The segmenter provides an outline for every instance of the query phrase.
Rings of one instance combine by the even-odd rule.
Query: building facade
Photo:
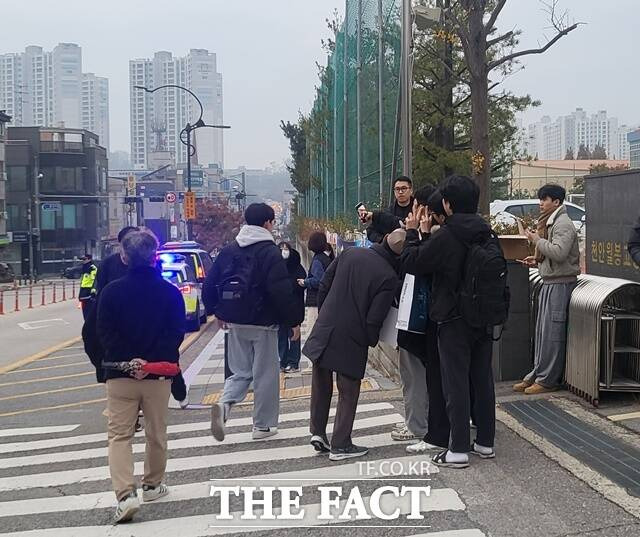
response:
[[[109,232],[109,222],[107,180],[107,154],[105,148],[100,146],[97,135],[84,130],[40,127],[9,127],[6,148],[6,200],[8,217],[7,230],[13,232],[13,243],[2,254],[4,261],[12,264],[16,273],[26,275],[29,271],[29,258],[33,258],[34,269],[39,274],[59,274],[63,268],[86,253],[90,253],[99,259]],[[31,232],[31,243],[26,239]]]
[[[640,129],[629,133],[627,138],[630,146],[629,155],[631,168],[640,168]]]
[[[560,117],[554,120],[548,116],[544,116],[540,121],[530,125],[527,130],[528,134],[525,145],[525,154],[543,160],[562,160],[571,151],[576,158],[581,144],[591,151],[597,146],[603,147],[609,159],[618,160],[628,160],[629,146],[626,137],[632,129],[625,125],[620,125],[617,118],[608,116],[605,110],[589,116],[583,109],[578,109],[569,115]]]
[[[24,126],[63,127],[88,130],[99,135],[101,145],[108,148],[109,138],[108,79],[89,74],[82,73],[82,50],[78,45],[71,43],[60,43],[51,51],[46,51],[40,46],[27,46],[24,52],[0,54],[0,109],[4,109],[12,118],[12,126]]]
[[[186,162],[186,147],[180,140],[180,132],[187,123],[194,123],[199,117],[200,109],[196,101],[186,92],[177,88],[168,88],[151,93],[134,88],[139,85],[151,89],[166,85],[177,85],[185,87],[197,95],[204,108],[203,119],[207,125],[221,125],[223,121],[223,103],[222,76],[217,69],[216,55],[203,49],[192,49],[187,56],[178,58],[167,52],[157,52],[152,59],[138,59],[129,61],[131,141],[131,158],[133,166],[138,169],[150,168],[149,155],[155,151],[169,151],[177,164]],[[211,164],[223,168],[223,133],[221,129],[201,128],[194,132],[196,152],[194,161],[207,166]]]
[[[5,145],[7,125],[11,120],[11,117],[0,110],[0,248],[4,245],[8,244],[7,229],[6,193],[5,184],[6,184],[5,163]]]

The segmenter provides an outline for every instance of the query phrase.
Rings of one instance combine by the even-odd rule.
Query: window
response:
[[[28,229],[27,210],[27,205],[22,205],[8,204],[7,207],[8,216],[7,229],[9,231],[25,231]]]
[[[585,211],[582,210],[576,207],[570,206],[568,205],[566,206],[568,215],[571,220],[580,222],[585,214]]]
[[[77,229],[76,222],[76,205],[66,204],[62,206],[63,212],[62,210],[63,216],[63,229]]]
[[[57,211],[41,211],[41,220],[40,224],[42,230],[56,230],[56,217]]]
[[[537,218],[540,214],[540,209],[539,204],[535,203],[537,204],[531,204],[523,205],[522,207],[524,216],[529,216],[535,218]]]
[[[28,168],[25,166],[7,166],[7,191],[12,192],[23,192],[27,191],[27,180]]]
[[[523,216],[523,206],[521,205],[514,205],[506,208],[505,211],[515,216],[522,218]]]

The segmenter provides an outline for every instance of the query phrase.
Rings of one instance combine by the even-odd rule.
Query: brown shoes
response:
[[[556,391],[559,388],[548,388],[536,383],[535,383],[524,390],[524,393],[528,395],[533,395],[547,393]]]
[[[525,390],[533,385],[533,383],[529,381],[523,380],[513,386],[513,390],[517,392],[525,392]]]

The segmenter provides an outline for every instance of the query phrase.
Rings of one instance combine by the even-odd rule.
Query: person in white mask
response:
[[[307,276],[306,272],[301,263],[301,258],[299,253],[287,242],[281,242],[279,245],[283,258],[286,262],[289,275],[292,281],[298,314],[304,318],[305,306],[305,289],[297,284],[297,280],[301,279],[304,280]],[[301,355],[301,343],[299,338],[292,341],[293,331],[292,326],[280,325],[279,330],[279,346],[280,370],[286,373],[298,373],[300,370],[299,366]]]

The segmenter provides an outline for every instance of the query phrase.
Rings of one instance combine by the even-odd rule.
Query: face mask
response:
[[[285,260],[289,258],[290,256],[290,251],[288,250],[282,250],[282,256]]]

